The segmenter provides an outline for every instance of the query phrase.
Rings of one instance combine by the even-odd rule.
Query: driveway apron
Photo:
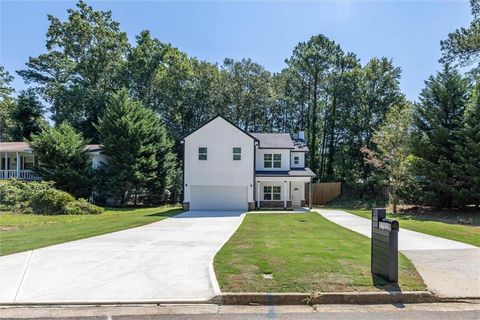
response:
[[[241,223],[245,212],[219,211],[191,211],[157,222],[139,227],[16,254],[0,257],[0,303],[42,303],[109,302],[206,301],[218,294],[219,290],[212,264],[215,254],[231,236]]]
[[[412,261],[429,289],[440,297],[447,298],[480,298],[480,248],[459,242],[446,239],[408,230],[402,229],[400,222],[399,241],[399,250]],[[367,219],[339,210],[329,210],[315,209],[318,213],[332,222],[366,236],[371,238],[371,221]]]

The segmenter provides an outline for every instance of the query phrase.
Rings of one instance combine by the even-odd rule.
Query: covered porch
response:
[[[0,179],[36,180],[41,180],[41,178],[33,173],[33,168],[37,160],[35,156],[28,147],[26,147],[27,143],[1,143],[0,154]]]
[[[311,177],[276,177],[270,176],[266,177],[256,176],[255,200],[257,209],[296,209],[308,206],[311,207],[306,201],[305,192],[311,192]]]

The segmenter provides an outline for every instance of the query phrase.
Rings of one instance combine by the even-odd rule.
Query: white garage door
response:
[[[247,187],[227,186],[191,186],[191,197],[190,210],[239,210],[246,211],[248,207],[247,191]]]

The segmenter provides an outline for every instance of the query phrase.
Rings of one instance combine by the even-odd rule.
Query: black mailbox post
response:
[[[398,237],[399,225],[398,221],[386,219],[386,209],[380,208],[373,208],[372,213],[371,263],[371,272],[376,275],[380,276],[391,282],[398,283]]]

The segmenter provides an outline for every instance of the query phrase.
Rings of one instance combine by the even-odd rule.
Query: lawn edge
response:
[[[240,293],[232,293],[226,292],[211,299],[211,301],[220,301],[222,305],[305,305],[328,304],[381,304],[404,303],[429,303],[440,302],[439,298],[429,291],[390,291],[386,292],[325,292],[303,293],[258,293],[254,292]]]

